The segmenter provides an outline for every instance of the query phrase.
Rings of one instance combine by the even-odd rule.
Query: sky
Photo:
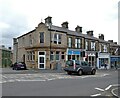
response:
[[[95,31],[94,32],[94,36],[97,37],[98,37],[99,34],[104,34],[104,37],[106,41],[109,40],[113,40],[114,42],[118,42],[118,4],[119,0],[0,0],[0,45],[4,45],[7,47],[12,47],[13,42],[13,38],[15,38],[32,30],[36,28],[41,21],[44,22],[44,19],[49,16],[51,16],[53,25],[60,26],[63,22],[68,21],[70,30],[75,30],[75,27],[78,25],[82,27],[83,29],[83,34],[86,34],[86,31],[91,30]]]

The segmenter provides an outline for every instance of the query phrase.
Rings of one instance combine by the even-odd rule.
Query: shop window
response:
[[[63,51],[62,53],[61,55],[61,59],[65,60],[63,59],[65,59],[65,55]]]
[[[68,60],[71,60],[71,55],[68,55]]]

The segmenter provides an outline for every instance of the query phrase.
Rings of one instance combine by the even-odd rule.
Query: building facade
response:
[[[85,32],[88,34],[83,34],[82,31],[82,27],[78,26],[75,29],[75,31],[69,30],[68,22],[67,21],[62,23],[61,26],[62,27],[56,26],[55,27],[52,23],[52,17],[48,16],[45,20],[45,23],[41,22],[35,29],[23,35],[13,39],[13,45],[14,51],[13,49],[14,54],[13,59],[14,62],[19,62],[21,61],[26,63],[27,67],[31,68],[44,69],[55,69],[66,66],[65,65],[65,61],[68,60],[85,60],[89,62],[94,66],[101,68],[101,62],[103,63],[107,62],[110,67],[110,58],[109,54],[110,49],[109,49],[111,44],[103,39],[98,38],[94,37],[93,32],[94,31],[89,31]],[[107,58],[105,57],[108,56]]]
[[[0,67],[10,67],[12,63],[12,60],[13,54],[10,46],[8,49],[4,47],[6,46],[3,45],[1,46],[0,47]]]

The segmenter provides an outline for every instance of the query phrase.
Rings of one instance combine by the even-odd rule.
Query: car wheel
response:
[[[67,72],[68,76],[69,75],[73,74],[71,72]]]
[[[91,74],[94,75],[95,75],[96,71],[94,70],[92,70]]]
[[[79,70],[78,72],[78,76],[79,74],[81,77],[82,73],[82,70]]]

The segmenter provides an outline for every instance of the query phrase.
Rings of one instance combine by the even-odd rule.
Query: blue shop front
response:
[[[111,56],[110,58],[111,68],[114,68],[116,66],[120,67],[120,56]]]
[[[66,61],[67,60],[81,60],[81,50],[79,49],[67,49]]]

